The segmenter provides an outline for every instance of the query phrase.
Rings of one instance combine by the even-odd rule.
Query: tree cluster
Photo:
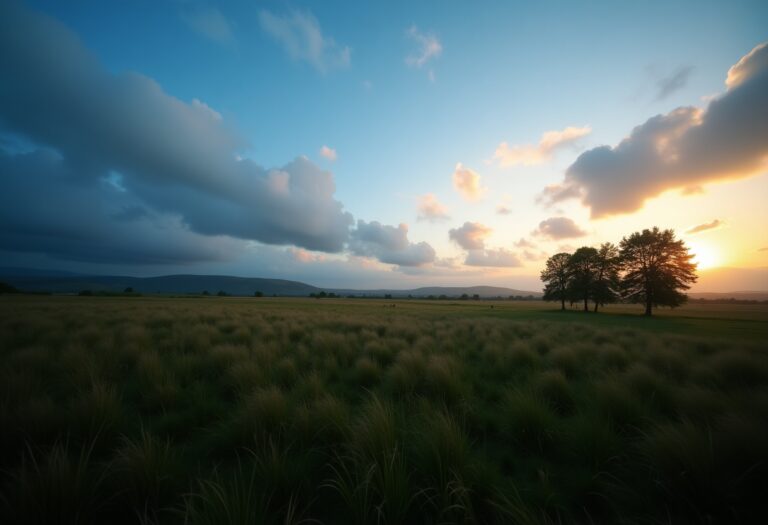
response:
[[[692,256],[682,240],[676,239],[673,230],[664,230],[654,227],[623,238],[618,247],[611,243],[604,243],[598,249],[591,247],[581,247],[572,254],[558,253],[549,258],[540,276],[545,285],[543,300],[560,301],[563,311],[567,300],[571,304],[583,302],[584,311],[588,311],[590,300],[594,305],[594,312],[601,306],[621,300],[645,305],[645,315],[651,315],[655,306],[679,306],[688,299],[684,293],[696,279],[696,264],[691,262]]]

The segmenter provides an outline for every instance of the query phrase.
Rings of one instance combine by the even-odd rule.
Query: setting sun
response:
[[[689,241],[688,244],[690,253],[693,254],[693,262],[697,264],[698,269],[707,269],[720,266],[723,262],[722,257],[718,249],[710,244],[697,241]]]

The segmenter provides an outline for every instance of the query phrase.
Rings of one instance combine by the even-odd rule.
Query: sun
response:
[[[687,242],[690,253],[694,256],[692,261],[698,265],[698,269],[706,269],[720,266],[722,263],[722,258],[720,252],[712,245],[699,241]]]

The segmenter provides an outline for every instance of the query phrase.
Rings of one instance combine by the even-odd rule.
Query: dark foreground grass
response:
[[[551,312],[538,303],[335,301],[251,299],[210,299],[17,297],[0,299],[0,523],[739,523],[760,522],[765,513],[763,492],[768,473],[768,365],[765,307],[707,309],[695,306],[649,320],[630,316],[631,307],[617,307],[602,315]]]

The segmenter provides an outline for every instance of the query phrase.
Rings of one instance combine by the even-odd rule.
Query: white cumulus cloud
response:
[[[510,145],[506,142],[500,143],[495,152],[493,158],[501,167],[508,167],[518,165],[536,165],[549,161],[557,150],[572,144],[591,133],[590,126],[576,127],[569,126],[561,130],[548,131],[542,134],[538,144]]]
[[[335,149],[331,148],[324,144],[320,149],[320,155],[328,160],[334,162],[337,158],[337,153]]]
[[[470,168],[466,167],[461,163],[457,163],[453,175],[453,184],[455,189],[468,201],[475,201],[481,199],[487,189],[482,187],[480,181],[481,177],[476,171]]]
[[[447,209],[437,198],[434,194],[429,193],[419,197],[418,203],[418,220],[436,222],[449,219],[449,217]]]

